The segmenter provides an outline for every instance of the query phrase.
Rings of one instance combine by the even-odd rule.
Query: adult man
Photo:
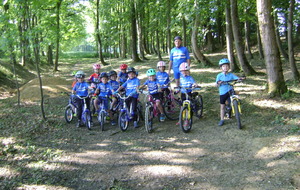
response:
[[[176,85],[179,86],[180,73],[179,68],[181,63],[186,62],[187,62],[190,67],[190,58],[188,50],[186,47],[181,46],[182,42],[182,40],[180,36],[176,36],[174,39],[174,41],[175,47],[171,50],[170,55],[170,57],[169,68],[168,73],[170,77],[170,71],[172,67],[174,74],[174,78],[176,82]]]

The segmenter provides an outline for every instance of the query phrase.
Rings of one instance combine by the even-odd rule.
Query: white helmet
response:
[[[164,61],[160,61],[157,63],[157,67],[164,66],[166,66],[166,63]]]
[[[182,62],[179,68],[180,71],[186,70],[190,70],[190,67],[187,62],[183,62],[183,64]]]

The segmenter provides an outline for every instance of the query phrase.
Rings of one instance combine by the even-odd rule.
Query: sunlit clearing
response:
[[[42,190],[55,189],[66,190],[70,190],[74,188],[68,188],[61,186],[44,185],[23,185],[17,188],[18,189],[34,190]]]
[[[11,169],[3,167],[0,167],[0,177],[11,177],[19,175],[19,173]]]
[[[273,147],[264,147],[260,150],[259,150],[255,156],[256,157],[262,159],[273,159],[279,156],[279,155],[283,155],[285,153],[299,151],[300,144],[300,140],[299,136],[288,136],[288,137],[280,139],[280,141],[272,146]],[[270,164],[272,165],[276,164],[274,163]]]
[[[186,174],[187,173],[192,172],[191,168],[183,166],[179,166],[159,165],[154,165],[154,166],[138,167],[133,168],[134,172],[143,175],[163,176],[172,176],[170,175],[182,176]]]
[[[254,105],[258,106],[259,107],[268,108],[272,108],[276,109],[283,108],[287,110],[295,111],[299,111],[300,109],[300,103],[290,103],[280,102],[273,100],[256,100],[255,102],[254,100]]]

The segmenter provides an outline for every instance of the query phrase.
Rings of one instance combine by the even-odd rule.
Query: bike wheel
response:
[[[122,131],[126,131],[127,130],[129,121],[127,120],[127,116],[126,112],[120,112],[118,120],[118,124],[120,128]]]
[[[90,111],[92,116],[95,114],[96,110],[94,104],[95,100],[96,99],[92,98],[90,100]]]
[[[145,127],[147,132],[150,133],[152,132],[153,128],[153,107],[151,106],[146,106],[145,115]]]
[[[98,119],[100,126],[101,131],[104,131],[104,127],[105,117],[105,112],[103,111],[101,111],[98,116]]]
[[[201,95],[197,95],[195,98],[195,111],[196,117],[201,118],[203,114],[203,100]]]
[[[179,119],[179,115],[181,107],[181,102],[179,100],[175,99],[171,100],[172,99],[169,99],[165,101],[163,107],[163,111],[166,117],[171,120],[177,120]]]
[[[192,116],[188,109],[189,108],[185,106],[184,108],[183,106],[180,112],[179,120],[180,126],[183,131],[184,132],[186,133],[190,131],[192,127]]]
[[[241,129],[243,127],[241,125],[240,114],[238,106],[239,106],[238,103],[238,101],[237,100],[233,100],[232,104],[233,102],[234,111],[237,122],[238,129]]]
[[[67,123],[70,123],[72,121],[73,117],[73,112],[72,107],[73,106],[69,105],[65,108],[65,119]]]
[[[85,113],[84,111],[85,123],[85,124],[89,131],[90,129],[91,131],[91,116],[89,112],[87,110]]]

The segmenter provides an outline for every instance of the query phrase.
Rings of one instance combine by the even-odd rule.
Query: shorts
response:
[[[162,97],[162,93],[154,93],[156,94],[152,94],[150,95],[154,98],[152,99],[156,101],[157,100],[161,101]]]
[[[230,97],[230,95],[228,91],[226,94],[222,95],[220,95],[220,104],[225,104],[226,100],[228,100]]]
[[[174,77],[174,79],[180,79],[180,76],[181,74],[179,70],[179,67],[175,68],[176,67],[173,67]]]
[[[104,97],[100,97],[99,95],[98,100],[100,104],[103,104],[105,110],[108,110],[109,108],[109,99]]]

